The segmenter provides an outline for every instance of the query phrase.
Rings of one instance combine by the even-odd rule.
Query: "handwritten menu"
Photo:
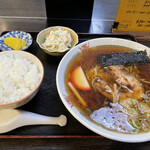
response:
[[[150,0],[120,0],[120,3],[118,11],[115,22],[114,23],[112,31],[140,31],[149,32],[150,30]]]

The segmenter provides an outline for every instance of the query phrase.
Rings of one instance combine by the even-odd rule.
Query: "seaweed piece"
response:
[[[104,67],[112,65],[128,65],[144,63],[150,63],[149,57],[148,56],[146,50],[144,51],[139,51],[127,53],[127,52],[116,53],[106,54],[102,54],[97,56],[97,59],[101,67]]]

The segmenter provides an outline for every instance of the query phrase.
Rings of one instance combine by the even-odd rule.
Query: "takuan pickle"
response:
[[[19,50],[25,47],[26,46],[26,42],[22,39],[13,37],[7,37],[4,39],[4,43],[11,48],[15,50]]]

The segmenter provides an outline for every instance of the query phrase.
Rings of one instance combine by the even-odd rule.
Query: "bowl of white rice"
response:
[[[44,76],[44,70],[43,66],[41,62],[37,57],[30,53],[23,51],[15,51],[11,50],[13,51],[8,51],[0,52],[0,64],[1,62],[0,69],[0,109],[7,109],[20,107],[30,101],[37,93],[39,89]]]

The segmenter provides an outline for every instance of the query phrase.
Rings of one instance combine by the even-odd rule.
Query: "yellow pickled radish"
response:
[[[10,47],[15,50],[19,50],[21,46],[21,45],[18,39],[13,37],[7,37],[4,39],[4,43]]]
[[[24,48],[26,45],[26,43],[23,39],[17,38],[20,42],[21,44],[21,48]]]
[[[20,49],[25,47],[26,43],[23,39],[11,37],[7,37],[4,39],[4,43],[8,46],[15,50],[20,50]]]

